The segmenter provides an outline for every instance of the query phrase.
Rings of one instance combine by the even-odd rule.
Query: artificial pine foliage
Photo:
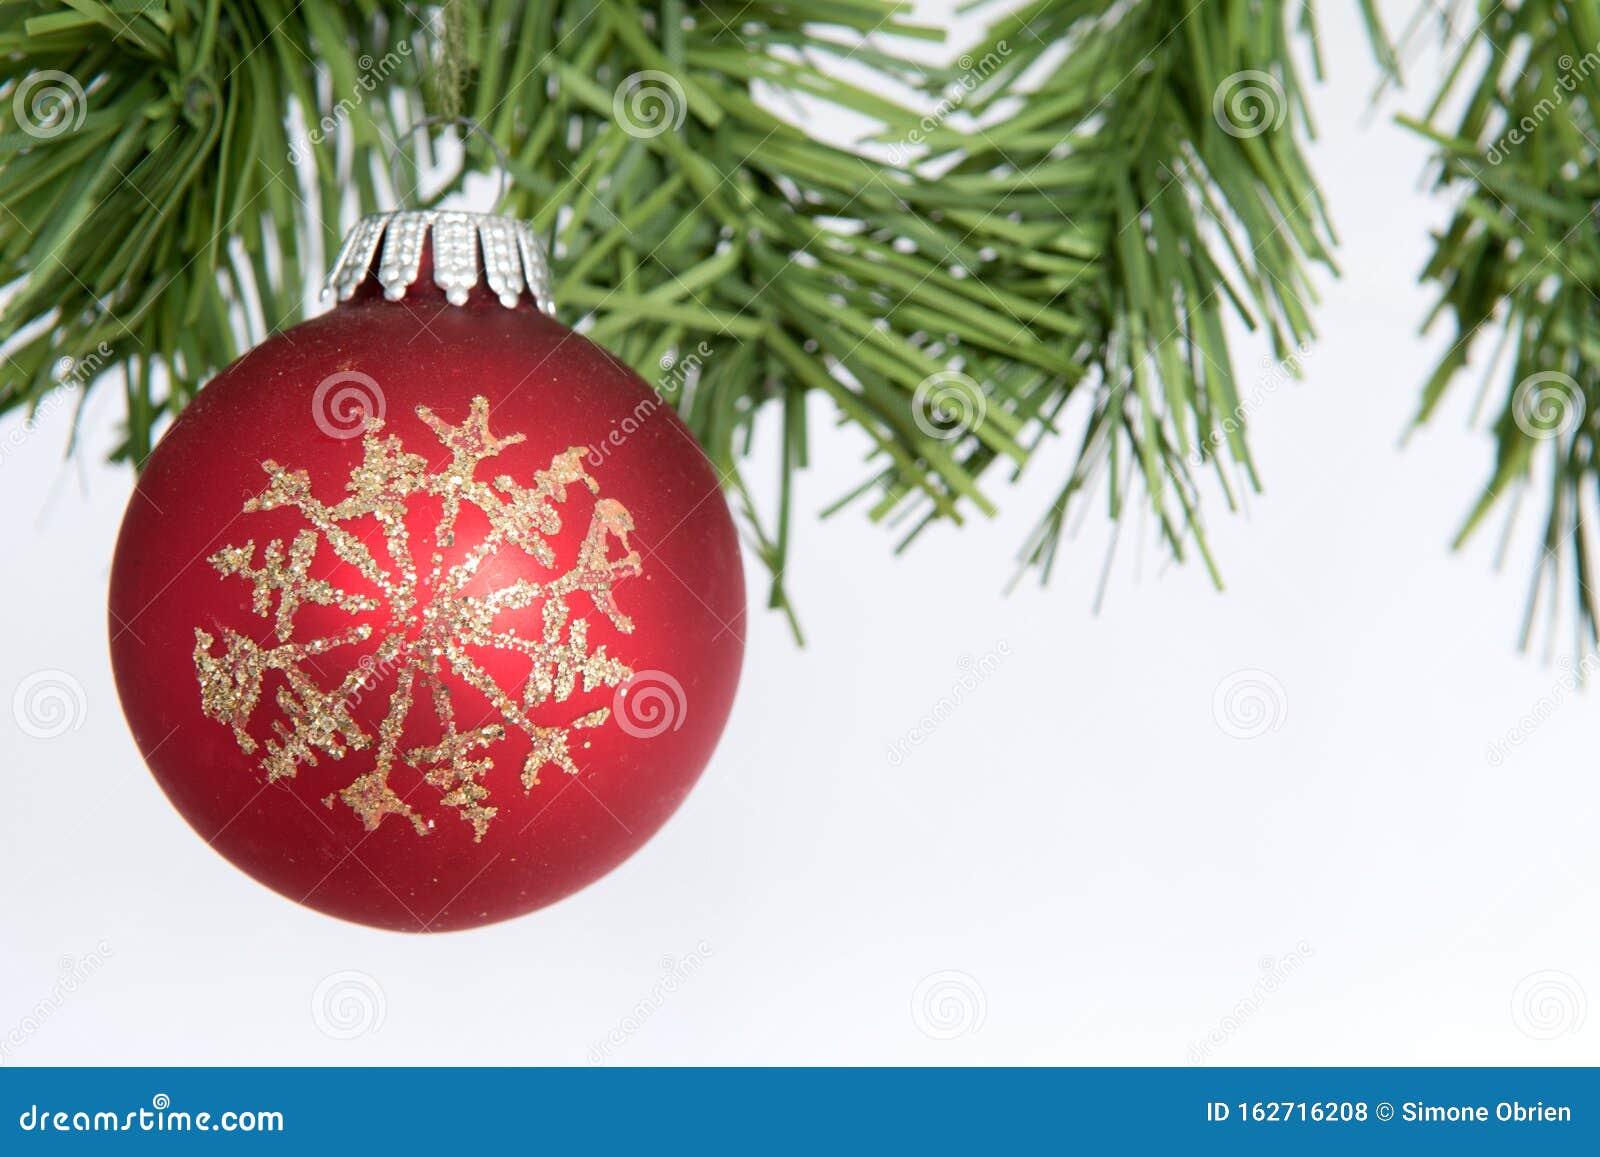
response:
[[[1453,67],[1424,116],[1409,123],[1438,143],[1439,189],[1456,197],[1456,213],[1437,239],[1423,276],[1440,290],[1433,316],[1452,326],[1452,342],[1425,387],[1417,421],[1426,421],[1475,356],[1485,357],[1478,406],[1492,406],[1497,450],[1494,468],[1457,537],[1463,543],[1498,506],[1513,520],[1526,498],[1533,497],[1543,523],[1522,637],[1526,643],[1541,605],[1554,623],[1566,607],[1580,653],[1600,640],[1593,560],[1600,384],[1600,222],[1595,215],[1600,183],[1600,5],[1590,0],[1520,0],[1506,4],[1456,5],[1445,14],[1443,34],[1456,53]]]
[[[0,3],[0,315],[0,409],[33,408],[66,386],[126,391],[126,437],[117,453],[137,466],[160,431],[213,373],[270,332],[296,322],[339,237],[357,215],[396,206],[391,158],[430,159],[429,117],[470,117],[509,157],[505,210],[530,219],[552,244],[563,316],[637,368],[680,411],[738,496],[779,604],[794,530],[791,481],[808,457],[807,395],[820,392],[875,451],[857,498],[905,532],[993,511],[1003,482],[1026,468],[1062,471],[1060,491],[1022,555],[1046,574],[1061,547],[1068,514],[1100,484],[1115,520],[1153,511],[1172,554],[1204,556],[1202,492],[1231,506],[1241,488],[1258,486],[1226,330],[1230,316],[1257,330],[1290,372],[1312,331],[1310,269],[1333,266],[1334,238],[1301,147],[1311,131],[1298,59],[1319,69],[1308,5],[1276,0],[1039,0],[982,5],[990,26],[979,44],[943,46],[944,68],[917,63],[943,34],[886,0],[592,3],[457,0],[429,6],[368,0],[77,0]],[[1483,70],[1460,124],[1444,129],[1437,106],[1418,124],[1440,141],[1443,185],[1465,194],[1428,270],[1461,337],[1425,392],[1426,418],[1484,330],[1503,327],[1515,351],[1514,385],[1536,371],[1559,370],[1593,401],[1593,194],[1595,70],[1585,71],[1554,112],[1538,103],[1563,66],[1600,53],[1600,0],[1524,2],[1474,9],[1452,86]],[[1585,579],[1580,496],[1593,481],[1593,427],[1586,418],[1552,439],[1527,435],[1506,402],[1497,475],[1472,521],[1545,455],[1556,468],[1547,546],[1574,557],[1587,630],[1596,631]],[[839,107],[872,125],[859,147],[825,143],[807,133],[808,107]],[[770,407],[784,431],[777,463],[749,461],[752,423]],[[760,518],[742,480],[747,469],[778,471],[779,509]],[[1537,114],[1540,128],[1524,145],[1488,156],[1510,127]],[[1381,63],[1395,69],[1369,0],[1349,7],[1369,24]],[[428,196],[458,192],[460,175]]]

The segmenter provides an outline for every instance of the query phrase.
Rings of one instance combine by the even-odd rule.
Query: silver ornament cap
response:
[[[465,305],[470,291],[482,281],[507,309],[515,307],[525,291],[543,313],[554,316],[550,269],[544,249],[526,222],[507,216],[444,210],[403,210],[367,216],[359,221],[345,239],[323,292],[347,301],[370,275],[381,246],[376,275],[387,300],[399,300],[418,279],[424,245],[431,233],[433,280],[453,306]]]

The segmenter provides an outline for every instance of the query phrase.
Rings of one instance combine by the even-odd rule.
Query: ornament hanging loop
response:
[[[418,133],[442,124],[451,124],[464,130],[461,135],[464,156],[469,135],[475,134],[483,140],[493,155],[500,174],[499,187],[493,204],[496,208],[505,200],[510,190],[510,162],[508,154],[480,122],[470,116],[439,114],[422,118],[403,132],[391,143],[388,160],[388,173],[398,209],[407,210],[407,198],[402,192],[403,183],[396,165],[403,159],[402,142]],[[418,178],[413,184],[413,199],[420,188],[420,165],[418,165]]]

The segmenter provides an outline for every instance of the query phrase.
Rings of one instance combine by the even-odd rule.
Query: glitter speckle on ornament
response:
[[[434,474],[370,419],[361,463],[345,485],[349,495],[331,505],[312,495],[305,476],[267,460],[268,489],[244,505],[246,513],[292,504],[315,529],[298,533],[286,554],[282,540],[269,542],[260,568],[250,566],[256,544],[224,548],[209,559],[221,576],[244,576],[253,583],[253,607],[263,618],[275,612],[276,644],[264,648],[232,630],[224,632],[225,653],[217,657],[213,636],[196,627],[195,661],[205,714],[231,725],[244,752],[265,748],[260,765],[270,781],[294,774],[298,765],[374,749],[371,766],[336,794],[372,829],[389,813],[408,818],[420,835],[428,832],[421,814],[392,791],[388,779],[398,757],[444,793],[442,804],[460,809],[479,841],[497,812],[483,779],[493,768],[492,749],[513,726],[533,741],[520,771],[523,787],[530,790],[547,764],[577,775],[568,749],[572,731],[603,726],[611,711],[604,707],[579,715],[565,726],[539,726],[526,713],[549,701],[566,702],[580,683],[584,691],[620,685],[633,673],[602,644],[590,649],[590,618],[573,614],[569,599],[580,594],[623,635],[634,625],[617,607],[613,586],[642,572],[638,553],[627,549],[632,519],[618,502],[597,500],[577,558],[569,569],[542,583],[522,579],[483,594],[466,593],[479,564],[501,549],[522,549],[547,568],[557,561],[546,536],[561,530],[560,508],[570,484],[600,489],[581,464],[587,448],[569,448],[524,487],[502,474],[491,484],[477,476],[478,467],[524,436],[493,437],[488,430],[488,400],[479,395],[463,425],[454,428],[420,406],[418,413],[453,455],[449,468]],[[365,622],[333,636],[292,640],[294,613],[302,603],[336,606],[355,615],[388,605],[378,645],[333,687],[322,687],[309,669],[309,657],[369,641],[374,629]],[[524,653],[532,661],[519,698],[500,686],[473,659],[468,649],[477,645]],[[443,673],[445,665],[490,700],[498,719],[462,730]],[[412,498],[434,498],[442,504],[425,573],[414,562],[407,517]],[[307,572],[322,544],[360,574],[383,598],[340,590]],[[277,697],[284,719],[259,746],[249,723],[268,671],[282,672],[288,689]],[[374,737],[352,720],[347,703],[356,690],[373,691],[379,670],[391,686],[387,714]],[[399,740],[420,689],[433,707],[442,736],[437,743],[402,750]],[[470,503],[488,518],[489,532],[447,570],[443,550],[453,546],[462,503]],[[542,637],[519,635],[515,627],[497,629],[497,617],[538,603],[541,607]],[[369,515],[378,520],[388,561],[382,560],[347,524]],[[612,541],[620,545],[621,558],[607,557]]]

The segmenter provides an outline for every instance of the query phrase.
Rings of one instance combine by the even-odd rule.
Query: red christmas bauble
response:
[[[619,864],[666,822],[702,771],[726,722],[741,665],[745,596],[736,534],[714,470],[679,418],[626,366],[540,311],[549,302],[541,256],[526,228],[503,218],[410,212],[365,220],[347,243],[335,281],[345,300],[329,313],[273,337],[221,373],[179,417],[151,454],[123,520],[110,582],[109,625],[117,688],[135,740],[167,797],[204,840],[253,877],[303,905],[357,922],[405,931],[458,929],[520,915],[566,896]]]

